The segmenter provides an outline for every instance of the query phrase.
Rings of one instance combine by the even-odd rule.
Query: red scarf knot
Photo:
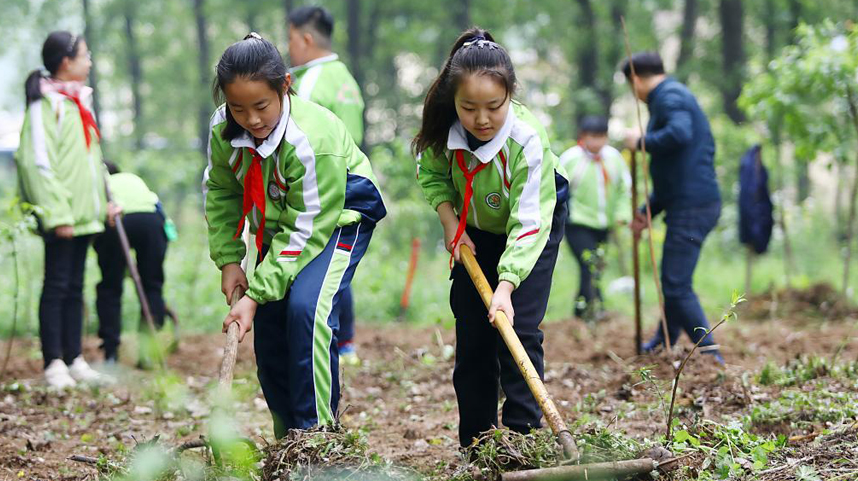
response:
[[[261,258],[264,233],[266,201],[265,194],[265,189],[261,164],[263,159],[255,149],[248,149],[252,156],[252,161],[244,179],[243,204],[242,213],[234,239],[237,239],[242,233],[247,215],[255,205],[262,216],[256,233],[256,245],[259,257]],[[242,161],[241,156],[238,161],[239,166]]]

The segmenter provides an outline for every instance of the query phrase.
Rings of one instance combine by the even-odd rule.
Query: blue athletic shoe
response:
[[[651,354],[664,347],[664,342],[660,339],[653,339],[646,342],[641,346],[641,352],[644,354]]]

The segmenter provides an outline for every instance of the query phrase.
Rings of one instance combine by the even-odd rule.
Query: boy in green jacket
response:
[[[607,144],[608,124],[606,117],[588,116],[581,120],[579,128],[578,145],[567,150],[560,157],[560,162],[570,177],[570,189],[569,214],[565,226],[566,239],[580,267],[580,282],[574,310],[576,316],[586,320],[595,320],[601,308],[601,293],[598,285],[604,266],[604,252],[610,229],[619,224],[627,224],[631,220],[630,193],[631,181],[627,165],[620,152]]]
[[[290,71],[293,77],[293,87],[300,98],[314,102],[328,109],[342,120],[356,145],[360,147],[363,141],[364,127],[363,122],[364,104],[358,84],[345,65],[331,49],[331,41],[334,25],[334,18],[326,8],[315,6],[304,6],[296,9],[289,14],[289,55],[294,66]],[[360,362],[354,347],[354,311],[351,287],[344,290],[340,305],[340,335],[338,343],[341,360],[344,364],[356,364]]]

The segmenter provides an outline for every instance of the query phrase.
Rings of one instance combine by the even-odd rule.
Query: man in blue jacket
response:
[[[721,202],[714,167],[715,146],[708,121],[693,95],[684,84],[666,75],[660,55],[653,52],[642,52],[631,56],[635,74],[628,60],[623,63],[622,70],[638,98],[647,104],[650,116],[645,138],[630,133],[626,139],[626,147],[633,150],[641,150],[643,146],[651,156],[650,169],[653,185],[653,191],[649,200],[653,217],[664,211],[667,228],[663,249],[661,276],[670,345],[674,344],[683,329],[695,343],[705,336],[700,348],[701,352],[711,354],[720,364],[724,362],[711,334],[707,335],[710,326],[692,286],[693,275],[705,237],[716,225],[720,214]],[[647,225],[645,207],[641,207],[632,223],[632,230],[637,237]],[[660,325],[654,337],[642,347],[645,352],[653,351],[664,344],[663,330]]]

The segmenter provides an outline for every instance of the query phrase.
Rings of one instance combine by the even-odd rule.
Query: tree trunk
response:
[[[849,203],[849,211],[847,225],[844,240],[846,251],[845,250],[844,266],[842,284],[842,292],[845,294],[849,286],[849,280],[852,251],[852,243],[854,232],[854,227],[856,216],[856,197],[858,197],[858,156],[856,156],[856,171],[853,175],[853,181],[850,194]]]
[[[599,75],[603,79],[602,87],[600,91],[603,107],[606,116],[610,117],[610,112],[614,96],[614,91],[613,74],[620,61],[625,55],[623,42],[608,42],[603,51],[601,56],[610,73],[607,75]],[[622,32],[622,18],[627,10],[628,0],[615,0],[611,3],[610,14],[613,31],[618,32]]]
[[[364,88],[365,80],[363,67],[364,45],[365,41],[363,33],[361,18],[361,10],[363,4],[361,0],[349,0],[347,14],[348,50],[351,63],[350,66],[351,72],[361,90],[363,97],[365,93]],[[365,135],[359,148],[363,151],[366,151],[366,142]],[[366,124],[366,107],[363,113],[363,120],[365,126]]]
[[[789,0],[789,5],[788,6],[790,17],[790,44],[797,44],[797,34],[796,29],[800,22],[802,14],[802,5],[801,0]]]
[[[351,64],[350,66],[352,74],[359,85],[363,85],[364,78],[361,59],[363,42],[361,24],[361,16],[362,0],[348,0],[347,21],[348,43],[347,47]]]
[[[471,13],[471,0],[458,0],[454,2],[455,7],[454,12],[455,18],[454,23],[458,28],[460,32],[464,31],[472,26]]]
[[[784,185],[783,176],[784,168],[781,157],[781,144],[779,126],[773,129],[772,140],[776,160],[775,163],[778,172],[776,177],[777,181],[776,189],[779,193],[780,203],[778,210],[778,218],[783,235],[784,241],[784,269],[787,287],[789,287],[793,270],[793,258],[789,233],[785,214],[786,210],[786,198],[784,195]]]
[[[744,76],[744,71],[746,60],[744,45],[743,9],[742,0],[720,0],[719,9],[721,25],[722,61],[723,70],[720,75],[724,78],[720,83],[720,89],[724,111],[733,122],[737,124],[745,120],[744,114],[739,108],[736,102],[741,92]]]
[[[133,27],[136,15],[136,3],[132,0],[126,0],[124,7],[125,32],[127,40],[127,53],[131,86],[133,109],[133,133],[135,148],[139,150],[143,148],[142,107],[140,88],[142,81],[142,71],[140,58],[136,38]]]
[[[579,25],[585,38],[593,39],[591,41],[583,42],[578,54],[579,84],[582,87],[596,90],[596,81],[598,65],[598,50],[596,21],[595,14],[589,0],[577,0],[579,8]]]
[[[246,21],[248,32],[253,32],[257,31],[257,10],[251,6],[247,12]]]
[[[676,74],[679,80],[686,84],[688,78],[690,69],[688,63],[693,57],[695,40],[695,29],[698,16],[698,5],[697,0],[686,0],[684,5],[683,22],[680,34],[680,50],[676,68]]]
[[[853,176],[853,182],[850,194],[849,203],[849,213],[845,236],[846,249],[844,263],[843,284],[842,289],[844,293],[847,291],[849,283],[849,276],[852,248],[852,242],[854,231],[854,227],[856,216],[856,197],[858,197],[858,156],[856,156],[856,170]],[[858,105],[851,87],[847,83],[847,99],[849,104],[851,117],[857,134],[858,134]]]
[[[84,37],[87,43],[88,49],[94,54],[92,60],[92,65],[90,70],[89,79],[90,84],[93,89],[93,108],[96,119],[100,117],[101,107],[99,97],[99,91],[97,87],[98,79],[98,71],[97,66],[98,62],[97,43],[94,37],[94,31],[92,27],[93,19],[89,0],[82,0],[83,6],[84,24]],[[105,140],[102,136],[100,143],[102,150],[106,150]]]
[[[198,58],[199,80],[200,95],[198,111],[198,136],[200,143],[200,148],[204,156],[207,155],[209,128],[209,120],[212,109],[208,94],[210,90],[211,67],[209,63],[209,46],[207,34],[207,22],[204,10],[204,4],[205,0],[194,0],[194,13],[196,25],[199,54]]]
[[[765,5],[763,22],[765,29],[765,38],[766,42],[765,47],[767,61],[771,61],[776,55],[778,46],[777,37],[777,19],[779,12],[774,0],[765,0]]]
[[[575,61],[578,67],[578,87],[599,96],[600,90],[597,83],[599,62],[597,22],[590,0],[576,0],[578,5],[577,28],[583,37],[591,40],[580,43],[577,49]],[[607,113],[597,111],[597,106],[588,104],[579,106],[576,110],[579,118],[584,114],[597,114],[603,115]]]
[[[290,24],[289,19],[289,15],[293,10],[295,6],[294,4],[294,0],[284,0],[283,4],[284,8],[285,17],[285,21],[284,25],[288,28],[289,24]]]

